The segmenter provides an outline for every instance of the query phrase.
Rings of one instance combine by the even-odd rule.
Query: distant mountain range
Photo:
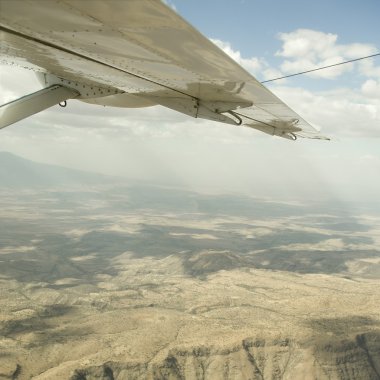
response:
[[[0,188],[26,188],[45,187],[85,185],[92,185],[104,183],[106,181],[116,181],[117,178],[100,174],[71,169],[55,165],[44,164],[36,162],[20,157],[8,152],[0,152]]]
[[[218,213],[229,215],[280,215],[298,211],[298,206],[264,202],[260,199],[234,194],[202,194],[184,189],[174,188],[132,179],[106,175],[77,170],[55,165],[40,163],[26,159],[8,152],[0,152],[0,189],[30,190],[37,189],[52,189],[59,188],[63,190],[74,187],[79,188],[89,186],[106,186],[112,189],[112,195],[120,192],[124,196],[128,192],[128,208],[149,208],[159,210],[171,210],[177,212],[201,212],[213,214]]]

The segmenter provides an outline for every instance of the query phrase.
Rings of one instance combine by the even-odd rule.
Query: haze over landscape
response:
[[[229,380],[380,379],[380,58],[374,58],[269,84],[271,90],[333,141],[284,140],[245,128],[192,119],[159,106],[142,109],[116,109],[69,101],[67,108],[54,107],[0,131],[0,380],[223,379]],[[169,5],[261,81],[378,52],[380,3],[376,0],[265,1],[204,1],[201,6],[181,0],[166,0]],[[34,73],[19,67],[0,65],[0,104],[40,89]]]

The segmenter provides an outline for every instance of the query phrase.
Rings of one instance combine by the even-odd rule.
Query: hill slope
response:
[[[20,157],[8,152],[0,152],[0,187],[11,188],[24,188],[47,187],[51,187],[67,185],[86,185],[99,184],[107,180],[113,180],[113,178],[99,174],[75,170],[59,166],[39,163]]]

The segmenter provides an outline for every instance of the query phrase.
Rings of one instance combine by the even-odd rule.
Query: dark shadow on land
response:
[[[378,329],[374,330],[375,325],[364,317],[351,318],[332,320],[321,322],[332,327],[334,335],[313,338],[312,342],[314,354],[316,360],[322,368],[327,370],[328,375],[328,368],[338,367],[341,378],[355,378],[376,380],[380,379],[380,333]]]
[[[244,237],[235,231],[221,231],[191,228],[153,225],[142,225],[138,233],[95,231],[87,233],[80,237],[75,238],[60,234],[40,234],[41,241],[35,244],[34,251],[9,253],[1,255],[0,277],[12,278],[24,283],[35,282],[45,282],[56,288],[70,287],[74,285],[54,285],[56,281],[65,278],[73,278],[77,280],[76,284],[97,284],[97,274],[117,275],[119,271],[112,262],[113,258],[127,251],[131,253],[132,258],[152,257],[154,259],[161,259],[173,254],[182,259],[185,273],[191,276],[203,277],[221,270],[230,270],[243,267],[286,271],[300,273],[314,273],[339,274],[348,272],[347,262],[365,258],[380,258],[380,251],[376,250],[317,251],[313,250],[288,251],[277,247],[295,243],[316,244],[327,239],[340,238],[346,243],[373,243],[371,239],[362,237],[336,235],[328,236],[316,233],[281,230],[273,230],[271,234],[253,239]],[[372,263],[366,270],[365,274],[373,278],[380,277],[380,264]],[[193,238],[193,234],[209,234],[217,239]],[[8,238],[17,240],[17,231]],[[18,243],[27,245],[27,237],[24,243]],[[260,250],[264,252],[251,253]]]
[[[380,329],[380,322],[370,317],[358,315],[356,316],[345,317],[339,318],[324,318],[312,319],[307,321],[307,325],[313,329],[317,333],[324,335],[327,333],[339,337],[351,336],[360,333],[366,332],[370,330],[375,330]],[[378,337],[380,343],[380,331],[374,331]]]
[[[82,327],[74,328],[63,324],[61,328],[59,321],[62,320],[71,320],[75,314],[76,308],[72,306],[62,305],[48,305],[50,306],[45,306],[43,310],[36,312],[34,316],[19,319],[15,319],[0,323],[0,335],[7,338],[18,339],[19,336],[24,334],[33,333],[33,341],[27,344],[29,348],[35,347],[53,342],[62,342],[73,337],[86,335],[91,333],[91,331]]]
[[[6,278],[11,278],[24,283],[37,282],[42,282],[53,283],[58,280],[64,278],[73,278],[78,279],[79,283],[96,283],[95,278],[98,273],[115,275],[119,272],[110,264],[110,259],[126,251],[127,242],[129,237],[127,235],[110,232],[91,232],[78,239],[74,239],[62,234],[49,234],[45,235],[41,234],[41,241],[35,244],[34,251],[9,253],[2,256],[2,262],[0,268],[0,276]],[[79,257],[85,260],[71,260]]]
[[[17,211],[18,217],[11,217],[12,213],[0,217],[0,249],[6,247],[30,246],[32,240],[34,250],[1,254],[0,277],[11,278],[24,283],[35,282],[45,282],[56,288],[69,287],[74,285],[56,285],[56,281],[68,277],[78,280],[76,284],[97,284],[97,274],[117,275],[118,270],[112,262],[113,258],[127,251],[132,253],[132,258],[151,257],[158,260],[174,253],[182,259],[185,273],[191,276],[205,276],[223,269],[227,270],[246,267],[288,271],[300,273],[343,273],[347,271],[347,261],[380,256],[380,251],[375,250],[361,251],[293,251],[276,248],[292,244],[317,244],[327,239],[342,239],[343,243],[373,244],[372,238],[349,235],[350,232],[367,231],[369,226],[360,223],[354,216],[350,216],[344,205],[333,202],[314,202],[306,205],[266,201],[242,195],[206,195],[184,190],[164,188],[145,184],[118,185],[107,182],[108,187],[106,191],[99,186],[91,189],[69,190],[59,186],[52,190],[41,186],[25,192],[19,191],[6,192],[5,206]],[[194,225],[198,221],[211,220],[217,217],[220,222],[218,229],[208,228],[190,228],[182,226],[158,225],[140,223],[138,233],[101,231],[112,224],[112,220],[124,215],[139,215],[140,210],[149,220],[149,215],[171,213],[179,219],[190,220]],[[4,178],[11,182],[28,172],[39,185],[41,178],[50,177],[51,172],[60,177],[88,178],[82,173],[37,164],[5,155],[9,161],[7,170],[2,172]],[[260,221],[287,221],[302,226],[328,230],[329,234],[292,229],[284,224],[263,236],[247,237],[238,230],[261,228]],[[90,230],[81,236],[71,236],[64,233],[76,229]],[[372,276],[380,275],[380,265],[374,263]],[[84,183],[93,184],[93,174]],[[214,239],[202,238],[201,234],[212,235]],[[84,258],[84,260],[73,260],[74,256]],[[29,179],[23,186],[26,190]],[[190,235],[200,235],[196,239]],[[31,189],[34,182],[30,179]],[[260,250],[264,252],[251,254]]]
[[[310,273],[336,274],[347,273],[348,270],[347,262],[367,258],[380,258],[380,251],[375,250],[355,251],[284,251],[270,251],[252,255],[250,261],[254,267],[262,269],[280,270],[305,274]],[[368,276],[374,278],[380,278],[380,264],[370,264],[368,270]]]
[[[324,364],[326,368],[332,365],[337,365],[341,367],[342,375],[349,369],[346,364],[350,366],[360,362],[361,366],[355,369],[366,379],[380,379],[380,323],[370,317],[357,315],[357,316],[342,318],[322,318],[309,321],[309,325],[319,335],[313,338],[314,354],[319,363]]]
[[[349,260],[356,260],[362,258],[374,257],[378,258],[380,255],[379,251],[346,252],[285,252],[281,251],[275,252],[266,252],[261,254],[251,255],[242,255],[227,251],[205,251],[203,252],[187,252],[182,254],[184,270],[188,275],[203,278],[220,270],[226,270],[250,268],[285,271],[303,274],[343,274],[346,278],[350,278],[346,262]],[[365,272],[358,276],[373,278],[379,278],[380,274],[380,265],[376,264],[370,264]]]

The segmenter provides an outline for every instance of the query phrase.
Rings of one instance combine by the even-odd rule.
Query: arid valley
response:
[[[10,185],[1,187],[0,245],[0,379],[273,379],[380,379],[380,210],[369,206],[347,209],[344,204],[283,202],[235,195],[205,194],[138,184],[98,184],[89,176],[82,178],[82,184],[63,187],[56,182],[43,183],[48,168],[36,167],[41,185],[28,188],[6,177]]]

